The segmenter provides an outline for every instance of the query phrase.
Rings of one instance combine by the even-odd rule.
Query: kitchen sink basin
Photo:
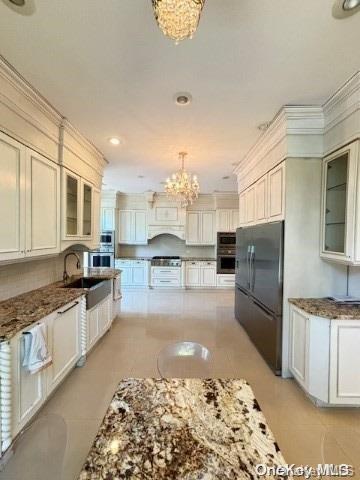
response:
[[[66,284],[61,288],[76,288],[83,289],[87,290],[86,295],[86,306],[87,310],[89,310],[99,303],[111,293],[111,280],[107,280],[96,278],[86,277],[82,277]]]

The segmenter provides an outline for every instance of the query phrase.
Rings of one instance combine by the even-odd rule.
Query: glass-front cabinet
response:
[[[71,171],[63,168],[63,200],[62,204],[63,214],[63,240],[69,240],[82,239],[86,238],[91,239],[93,231],[93,186]]]
[[[359,225],[360,214],[359,201],[359,173],[359,141],[350,144],[325,158],[323,166],[322,209],[321,256],[330,260],[348,264],[356,264],[360,262]]]

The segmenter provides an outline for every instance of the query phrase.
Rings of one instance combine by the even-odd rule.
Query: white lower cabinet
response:
[[[234,288],[235,286],[235,274],[217,274],[217,287],[223,288],[222,287]]]
[[[26,367],[22,366],[24,354],[24,332],[19,332],[10,342],[12,372],[11,370],[11,438],[15,437],[39,409],[53,390],[74,366],[81,356],[80,340],[81,320],[81,298],[69,304],[41,320],[46,328],[48,349],[52,357],[53,363],[38,373],[31,374]]]
[[[290,370],[296,380],[313,399],[317,403],[337,406],[344,405],[360,405],[360,361],[360,352],[359,348],[360,336],[360,320],[336,320],[310,315],[290,303]]]
[[[87,347],[86,349],[88,353],[92,348],[110,327],[112,322],[112,301],[113,303],[112,293],[103,300],[91,309],[87,311]]]
[[[186,261],[185,272],[185,287],[201,287],[205,288],[210,287],[216,287],[216,261]]]
[[[115,268],[122,270],[121,279],[121,284],[123,288],[130,287],[148,287],[149,283],[149,261],[145,260],[123,259],[115,259]]]

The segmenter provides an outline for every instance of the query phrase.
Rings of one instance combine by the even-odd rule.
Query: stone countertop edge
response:
[[[289,298],[288,301],[300,309],[311,315],[325,318],[331,320],[360,320],[360,306],[339,304],[326,298]]]

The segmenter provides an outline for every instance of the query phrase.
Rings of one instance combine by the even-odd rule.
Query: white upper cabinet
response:
[[[25,253],[25,147],[19,143],[0,132],[0,216],[1,220],[0,235],[0,260],[9,260],[23,257]]]
[[[255,185],[255,219],[256,223],[266,222],[267,218],[267,176],[264,176],[258,180]]]
[[[82,227],[82,236],[87,237],[91,237],[93,228],[93,187],[88,183],[83,180],[82,179],[81,184],[82,216],[81,215]],[[98,218],[98,222],[101,220]]]
[[[282,163],[269,172],[268,177],[268,217],[269,221],[276,221],[284,219],[285,211],[285,165],[286,164]]]
[[[102,207],[101,210],[101,227],[102,231],[114,231],[115,229],[115,209],[111,207]]]
[[[93,221],[92,219],[93,225],[93,243],[96,248],[100,245],[100,222],[101,210],[100,212],[101,206],[100,208],[101,202],[101,194],[100,190],[94,187],[93,190]]]
[[[145,210],[119,210],[119,244],[147,244],[147,216]]]
[[[239,220],[240,226],[251,225],[282,220],[285,218],[285,161],[270,171],[259,179],[239,195]]]
[[[360,173],[359,164],[359,141],[356,141],[324,159],[323,170],[322,201],[321,255],[321,256],[330,260],[353,265],[360,265],[360,259],[360,184],[359,177]]]
[[[20,258],[38,256],[56,253],[60,251],[60,167],[56,164],[39,154],[29,149],[7,136],[0,133],[0,211],[2,223],[0,238],[0,261],[15,260]]]
[[[216,228],[217,232],[230,232],[234,231],[238,228],[239,224],[239,211],[236,209],[218,209],[216,212]]]
[[[193,245],[215,245],[216,241],[215,228],[215,211],[187,211],[186,234],[186,244]]]

